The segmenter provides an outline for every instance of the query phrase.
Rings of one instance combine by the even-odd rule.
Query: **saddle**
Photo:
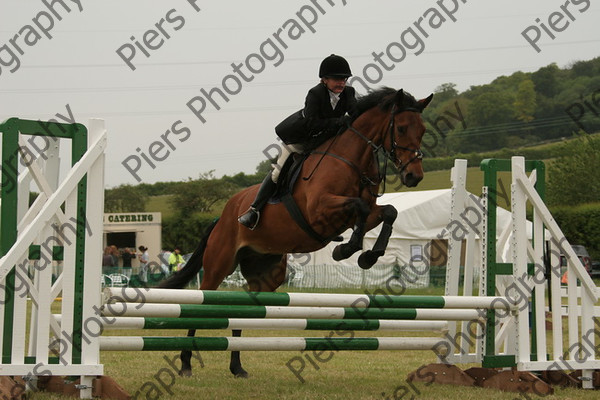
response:
[[[301,154],[293,153],[286,161],[280,172],[276,190],[269,200],[269,204],[276,204],[282,202],[282,198],[287,194],[291,195],[293,192],[293,188],[299,176],[304,162],[311,153],[305,153]]]
[[[275,204],[281,202],[284,195],[293,193],[293,187],[297,180],[303,164],[306,159],[315,151],[313,150],[309,150],[302,154],[294,153],[286,161],[280,173],[276,191],[269,201],[270,204]],[[326,130],[312,136],[311,139],[306,142],[306,149],[315,149],[321,144],[333,137],[342,133],[346,129],[345,125],[336,130]],[[286,120],[279,125],[283,125]]]

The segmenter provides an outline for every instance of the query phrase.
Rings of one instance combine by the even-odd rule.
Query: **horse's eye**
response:
[[[397,128],[399,135],[403,135],[404,134],[406,130],[404,126],[398,126]]]

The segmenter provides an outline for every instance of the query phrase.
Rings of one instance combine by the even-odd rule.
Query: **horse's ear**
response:
[[[421,110],[422,111],[426,108],[431,101],[433,97],[433,94],[430,94],[427,98],[419,100],[418,102]]]
[[[395,104],[402,104],[403,100],[405,96],[403,89],[399,89],[396,94],[395,97]]]

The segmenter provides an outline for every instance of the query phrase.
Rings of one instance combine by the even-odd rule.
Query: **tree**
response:
[[[561,152],[562,156],[556,159],[548,168],[548,178],[547,203],[553,205],[568,205],[572,206],[585,203],[596,202],[600,199],[600,174],[594,172],[600,171],[600,137],[585,135],[580,138],[565,144]]]
[[[473,99],[469,106],[467,118],[466,116],[468,129],[460,135],[460,145],[463,152],[475,152],[500,148],[504,146],[507,132],[505,124],[514,121],[513,116],[513,107],[514,97],[509,93],[505,91],[498,91],[490,88]]]
[[[105,190],[105,196],[104,211],[108,213],[127,212],[134,212],[145,211],[147,200],[147,196],[144,190],[140,190],[136,187],[129,185],[120,185],[120,186],[110,189]]]
[[[214,169],[208,172],[200,174],[199,178],[195,180],[190,179],[185,184],[181,184],[176,187],[174,195],[170,200],[174,208],[184,215],[190,215],[197,212],[210,212],[216,203],[222,200],[226,200],[235,192],[236,188],[233,184],[214,177]]]
[[[242,172],[238,173],[238,174],[231,176],[226,175],[222,177],[223,182],[227,182],[232,184],[237,187],[241,188],[245,188],[261,182],[264,177],[259,177],[255,174],[251,175],[248,175]]]
[[[531,78],[534,83],[536,91],[541,94],[547,97],[553,97],[560,91],[559,78],[560,70],[556,64],[554,63],[542,68],[532,74]]]
[[[515,113],[517,119],[524,122],[530,122],[534,119],[533,115],[536,109],[536,96],[535,87],[533,81],[529,79],[523,81],[519,84],[518,89],[514,103]]]
[[[216,216],[210,215],[194,215],[188,216],[180,214],[164,218],[162,222],[162,240],[163,248],[168,249],[172,249],[177,246],[181,248],[183,253],[193,252],[196,248],[201,239],[206,234],[206,230],[211,223],[215,220]]]
[[[277,160],[271,160],[267,159],[262,161],[257,165],[256,170],[256,174],[262,177],[264,177],[265,176],[271,171],[272,167],[272,163],[276,161]]]
[[[435,97],[435,102],[440,104],[448,100],[455,98],[459,93],[456,88],[456,84],[452,83],[444,83],[434,89]]]
[[[583,76],[587,76],[592,77],[597,74],[597,67],[595,64],[596,60],[584,61],[578,61],[573,63],[571,67],[572,72],[574,77]]]

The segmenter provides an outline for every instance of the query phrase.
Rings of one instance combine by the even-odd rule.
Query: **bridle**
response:
[[[401,173],[408,165],[416,160],[423,158],[423,154],[420,148],[410,148],[398,145],[395,139],[394,133],[395,119],[395,115],[405,111],[411,111],[421,113],[422,110],[412,107],[403,108],[396,112],[396,106],[394,103],[390,114],[389,127],[380,145],[377,145],[371,140],[351,125],[347,128],[359,136],[362,139],[372,148],[374,154],[378,154],[382,148],[387,160],[391,160],[398,169]],[[414,156],[407,163],[403,164],[401,160],[396,156],[396,148],[414,153]],[[389,133],[390,139],[390,150],[385,149],[385,141]]]
[[[381,143],[379,146],[351,125],[347,128],[357,135],[367,143],[372,149],[374,158],[376,162],[378,170],[378,182],[383,181],[383,194],[385,190],[388,160],[392,162],[396,167],[400,174],[413,162],[423,158],[423,154],[420,148],[410,148],[398,145],[395,139],[394,131],[396,114],[406,111],[422,113],[422,110],[414,107],[406,107],[396,111],[396,104],[394,104],[390,113],[390,118],[387,130]],[[414,155],[409,161],[403,164],[401,159],[398,159],[395,151],[399,149],[413,153]],[[379,156],[379,152],[383,152],[385,156],[383,171],[381,171]],[[390,147],[388,151],[385,147],[385,143],[389,133],[390,139]],[[374,181],[372,184],[376,184]],[[379,197],[380,195],[374,195]]]

